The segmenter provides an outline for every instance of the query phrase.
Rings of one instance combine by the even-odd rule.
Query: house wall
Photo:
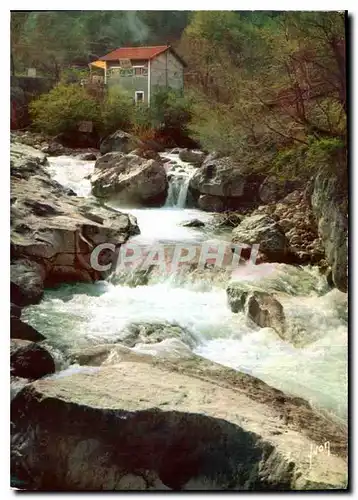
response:
[[[151,80],[150,84],[151,88],[151,96],[157,87],[164,87],[176,89],[178,90],[183,89],[184,79],[184,69],[182,64],[170,50],[169,50],[154,58],[151,62]]]
[[[171,88],[179,90],[184,88],[184,69],[182,64],[171,51],[168,50],[150,61],[150,92],[152,96],[158,87]],[[134,99],[135,95],[135,91],[144,91],[144,102],[148,104],[148,80],[149,76],[122,76],[119,74],[110,75],[109,69],[119,67],[119,62],[107,62],[107,83],[110,88],[117,85],[129,92]],[[132,66],[143,66],[148,67],[148,61],[137,61],[131,60]]]
[[[107,62],[107,83],[110,88],[117,85],[124,89],[128,91],[133,99],[135,98],[135,91],[144,91],[144,102],[148,103],[148,76],[122,76],[119,74],[110,75],[108,72],[109,69],[119,67],[119,62],[114,62],[110,61],[112,62]],[[132,66],[143,66],[148,67],[148,61],[137,61],[131,60]]]

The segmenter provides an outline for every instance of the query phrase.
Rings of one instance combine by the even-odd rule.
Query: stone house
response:
[[[157,88],[170,88],[178,90],[182,90],[184,85],[184,69],[186,65],[183,60],[169,44],[164,46],[142,47],[127,47],[119,48],[102,57],[90,64],[90,68],[98,68],[104,72],[100,77],[106,86],[118,85],[127,90],[132,94],[135,103],[145,103],[150,104],[151,97]]]

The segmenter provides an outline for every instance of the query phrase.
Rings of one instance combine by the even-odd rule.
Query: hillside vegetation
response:
[[[260,170],[291,178],[311,176],[313,170],[321,168],[334,169],[346,178],[346,102],[345,15],[338,12],[244,12],[225,11],[175,12],[167,11],[87,12],[12,13],[12,51],[15,68],[33,65],[44,73],[55,75],[60,82],[59,86],[33,103],[31,110],[35,127],[48,133],[58,133],[72,127],[80,119],[93,121],[101,137],[119,128],[147,137],[170,136],[180,140],[189,136],[204,149],[235,157],[250,170]],[[68,80],[68,66],[87,63],[117,46],[162,43],[172,42],[187,63],[185,96],[172,92],[158,91],[150,109],[134,107],[125,93],[117,90],[104,96],[91,95]]]

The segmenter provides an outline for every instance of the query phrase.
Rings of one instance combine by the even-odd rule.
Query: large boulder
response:
[[[131,154],[127,155],[112,152],[100,157],[96,162],[94,172],[91,177],[92,193],[96,196],[102,198],[107,198],[114,197],[119,201],[131,204],[137,204],[147,206],[159,206],[165,203],[168,187],[168,182],[165,169],[162,163],[156,160],[143,158],[139,156]]]
[[[231,157],[227,157],[217,158],[216,155],[209,155],[200,168],[195,172],[190,181],[190,189],[198,199],[202,195],[217,197],[221,200],[223,208],[219,207],[220,211],[255,206],[259,200],[258,193],[259,187],[264,177],[260,174],[248,173],[246,168]]]
[[[65,189],[57,182],[53,180],[42,164],[46,159],[44,155],[29,147],[12,143],[11,150],[11,290],[12,302],[21,306],[37,302],[41,299],[44,286],[50,286],[58,282],[89,281],[102,278],[106,275],[91,266],[91,253],[100,243],[111,243],[118,247],[131,236],[139,232],[135,218],[119,212],[91,204],[86,200],[68,195]],[[99,257],[104,260],[113,258],[112,254]]]
[[[205,152],[186,149],[183,149],[179,151],[179,159],[183,161],[199,167],[203,164],[206,154],[204,153]]]
[[[267,259],[279,262],[284,262],[286,259],[289,252],[289,246],[288,241],[282,228],[274,219],[266,215],[255,214],[244,218],[237,228],[234,229],[232,233],[232,242],[236,244],[249,244],[247,245],[259,244],[259,251],[265,255]]]
[[[204,211],[211,212],[221,212],[225,210],[226,208],[225,200],[221,197],[204,194],[205,195],[200,195],[197,202],[198,208],[199,208]]]
[[[55,372],[55,363],[52,356],[45,347],[36,343],[25,340],[11,340],[11,354],[10,358],[11,370],[11,374],[16,377],[27,379],[37,379]]]
[[[348,188],[335,176],[328,177],[323,173],[319,173],[315,179],[313,191],[311,199],[312,208],[317,221],[318,231],[322,239],[325,252],[326,259],[332,270],[332,279],[335,286],[340,290],[344,292],[348,291]]]
[[[133,150],[137,148],[143,148],[144,144],[141,140],[133,135],[120,130],[118,130],[112,134],[102,140],[100,146],[100,151],[102,155],[111,152],[116,152],[129,153]]]
[[[11,408],[12,438],[11,472],[15,482],[21,482],[27,490],[71,491],[156,490],[291,490],[344,488],[347,475],[347,438],[345,430],[317,413],[303,399],[290,397],[254,378],[204,360],[198,357],[176,362],[152,360],[148,356],[138,361],[126,359],[113,366],[97,367],[83,367],[75,373],[71,371],[53,379],[40,380],[26,386],[13,399]],[[330,452],[309,456],[310,450],[329,442]]]

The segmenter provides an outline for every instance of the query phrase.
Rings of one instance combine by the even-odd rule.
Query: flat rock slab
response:
[[[85,367],[77,373],[48,380],[41,380],[27,386],[14,398],[12,406],[13,444],[12,474],[28,484],[28,489],[65,490],[202,490],[276,490],[345,488],[348,468],[344,458],[336,455],[340,439],[346,446],[344,433],[315,413],[304,400],[288,397],[258,380],[205,361],[192,360],[178,364],[146,361],[144,357],[139,361],[127,361],[108,367]],[[314,453],[328,441],[330,451]],[[307,435],[316,432],[314,441]]]

